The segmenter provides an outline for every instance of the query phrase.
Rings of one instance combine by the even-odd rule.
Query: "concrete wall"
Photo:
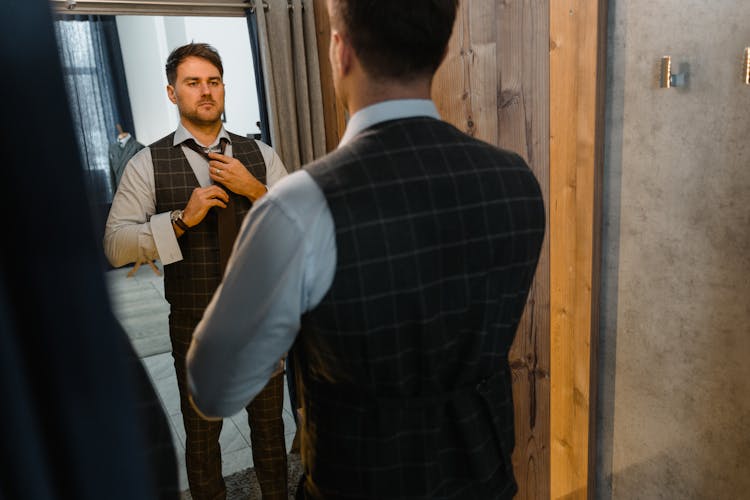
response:
[[[597,499],[727,499],[746,498],[750,489],[750,191],[750,86],[742,85],[740,67],[743,48],[750,45],[750,2],[743,0],[704,1],[700,0],[610,0],[606,151],[604,179],[603,262],[599,374]],[[688,86],[683,89],[659,89],[657,79],[660,56],[672,55],[674,70],[689,70]]]
[[[206,42],[212,44],[222,56],[226,89],[226,129],[241,135],[245,135],[260,132],[256,124],[259,119],[259,113],[248,30],[245,18],[165,17],[159,16],[117,16],[117,24],[122,50],[128,88],[135,125],[135,137],[144,144],[148,144],[162,137],[175,129],[179,121],[177,109],[168,99],[166,92],[167,81],[164,72],[164,65],[169,54],[175,47],[191,42]]]

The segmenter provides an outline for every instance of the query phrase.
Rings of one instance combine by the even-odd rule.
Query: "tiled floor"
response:
[[[169,307],[164,298],[163,278],[155,274],[150,267],[145,265],[140,267],[133,277],[126,277],[132,267],[111,270],[106,274],[114,311],[131,339],[152,381],[170,421],[179,463],[180,486],[183,491],[188,488],[184,462],[184,445],[185,437],[173,362],[169,348],[167,317]],[[247,415],[244,411],[225,420],[220,439],[223,463],[223,472],[225,476],[252,466],[251,444]],[[285,384],[284,408],[283,413],[287,450],[290,448],[296,429]]]

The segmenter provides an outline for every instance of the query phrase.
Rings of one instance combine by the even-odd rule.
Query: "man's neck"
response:
[[[405,83],[392,81],[382,82],[375,82],[371,80],[363,79],[356,83],[352,86],[353,92],[348,93],[347,106],[350,116],[362,109],[366,107],[383,101],[399,99],[431,99],[431,80],[426,78]]]
[[[184,128],[193,135],[197,142],[204,146],[209,146],[214,143],[222,128],[222,122],[218,121],[214,123],[203,125],[194,123],[181,118],[181,123]]]

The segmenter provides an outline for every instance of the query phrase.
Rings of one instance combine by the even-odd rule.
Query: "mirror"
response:
[[[244,18],[139,16],[68,16],[55,22],[61,49],[61,57],[75,122],[85,163],[92,176],[106,178],[92,180],[96,203],[111,203],[113,185],[108,191],[105,182],[109,176],[108,146],[115,142],[119,133],[117,124],[142,144],[147,145],[175,130],[179,120],[176,108],[167,98],[164,65],[169,52],[175,47],[194,41],[205,41],[213,45],[222,56],[226,89],[226,110],[224,118],[226,128],[239,135],[254,136],[259,133],[259,109],[247,23]]]
[[[168,99],[166,89],[165,61],[173,48],[193,41],[209,43],[217,49],[222,58],[226,91],[224,122],[226,129],[238,135],[260,138],[260,114],[247,21],[241,17],[91,16],[70,16],[55,22],[71,108],[88,178],[99,239],[103,236],[104,226],[116,185],[111,172],[110,150],[118,147],[121,133],[130,133],[130,140],[146,146],[175,130],[179,122],[178,110]],[[184,434],[168,329],[169,304],[165,301],[161,263],[155,262],[150,265],[131,265],[105,271],[113,308],[150,376],[170,422],[180,470],[180,490],[188,489],[184,463]],[[247,417],[244,411],[225,421],[221,436],[224,475],[228,476],[252,465]],[[289,450],[296,428],[287,395],[284,410],[285,436]]]

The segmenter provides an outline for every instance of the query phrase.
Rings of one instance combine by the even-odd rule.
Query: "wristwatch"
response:
[[[173,210],[170,214],[170,221],[176,225],[185,232],[189,230],[190,228],[184,221],[182,217],[183,215],[183,210]]]

